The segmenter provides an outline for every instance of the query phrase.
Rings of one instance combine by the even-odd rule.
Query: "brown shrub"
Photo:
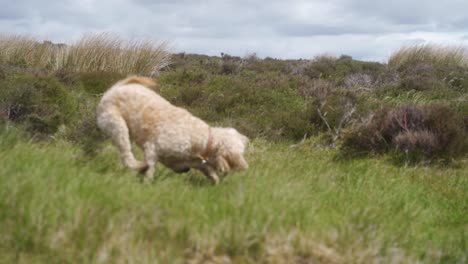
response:
[[[299,87],[299,92],[302,97],[307,98],[316,98],[320,100],[321,101],[325,100],[335,89],[335,85],[330,81],[329,81],[322,79],[315,79],[310,82],[311,83],[306,83],[306,85]]]
[[[373,76],[369,74],[365,73],[354,73],[349,75],[345,78],[344,83],[345,87],[350,88],[372,88],[375,81]]]
[[[221,59],[219,73],[222,74],[228,75],[233,74],[235,74],[239,72],[243,65],[243,61],[240,57],[236,56],[232,56],[224,53],[221,53],[222,61]]]
[[[413,89],[419,91],[427,90],[439,86],[441,82],[437,76],[437,72],[434,66],[428,63],[422,62],[418,63],[414,63],[413,67],[407,68],[399,74],[401,77],[399,86],[404,89],[409,90]]]
[[[425,122],[425,114],[423,108],[412,105],[406,105],[392,110],[387,113],[386,117],[381,125],[382,136],[388,140],[392,140],[394,136],[402,132],[407,131],[418,131],[426,129]]]
[[[350,129],[346,130],[343,134],[342,150],[344,150],[347,152],[379,152],[386,148],[387,142],[383,136],[383,131],[384,129],[382,125],[385,121],[389,107],[382,107],[363,119],[359,122],[356,122]]]
[[[311,60],[312,61],[307,62],[305,67],[303,69],[303,74],[308,77],[312,79],[321,78],[327,78],[331,77],[336,70],[336,63],[338,59],[336,57],[328,55],[320,55],[315,57]]]
[[[367,119],[357,124],[345,133],[343,140],[342,149],[346,152],[350,151],[355,152],[379,152],[395,150],[398,152],[403,152],[413,154],[422,154],[423,158],[451,157],[466,153],[467,143],[465,125],[463,119],[454,111],[447,106],[441,105],[420,106],[410,105],[407,105],[392,109],[384,107],[376,111]]]
[[[428,131],[405,131],[398,134],[393,139],[393,143],[397,149],[406,153],[413,153],[419,151],[421,151],[424,155],[428,156],[432,156],[438,149],[441,145],[435,133]]]

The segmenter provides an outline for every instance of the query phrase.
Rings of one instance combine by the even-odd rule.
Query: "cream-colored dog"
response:
[[[219,182],[219,175],[225,174],[231,170],[239,170],[246,169],[248,165],[243,156],[248,139],[233,128],[211,127],[200,119],[194,116],[185,109],[174,106],[148,87],[156,85],[152,79],[142,77],[132,76],[113,85],[103,96],[97,108],[97,123],[100,129],[110,136],[113,142],[118,148],[124,165],[145,174],[144,179],[147,183],[153,179],[156,164],[158,161],[178,173],[186,172],[192,168],[200,170],[216,184]],[[143,150],[145,162],[136,160],[131,150],[131,139]]]

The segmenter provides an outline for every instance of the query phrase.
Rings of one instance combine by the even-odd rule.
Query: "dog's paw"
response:
[[[191,168],[189,167],[185,168],[175,169],[174,172],[179,173],[185,173],[189,172]]]
[[[143,164],[137,169],[138,173],[143,174],[145,174],[149,168],[150,167],[146,164]]]
[[[142,180],[144,184],[148,185],[152,184],[154,180],[153,177],[150,177],[144,176]]]

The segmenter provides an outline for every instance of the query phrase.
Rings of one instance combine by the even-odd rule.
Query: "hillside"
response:
[[[52,67],[36,57],[37,49],[51,51],[41,44],[24,46],[31,56],[13,61],[7,41],[0,42],[0,181],[0,263],[385,263],[463,263],[467,261],[468,141],[468,69],[465,50],[428,46],[403,48],[392,55],[387,63],[358,61],[349,56],[319,56],[306,60],[260,59],[253,54],[242,58],[223,54],[219,57],[190,54],[174,54],[169,59],[162,46],[144,46],[158,49],[163,56],[156,58],[140,72],[135,68],[109,68],[110,52],[82,68],[76,61],[66,67]],[[250,166],[248,170],[230,175],[214,187],[200,173],[175,174],[161,165],[157,166],[156,181],[150,185],[142,184],[135,174],[120,165],[117,151],[95,126],[95,107],[102,93],[117,80],[134,73],[152,75],[159,85],[154,89],[174,104],[186,108],[212,125],[231,126],[252,138],[246,156]],[[90,51],[81,54],[98,54],[110,44],[104,40],[95,44],[90,37],[87,42],[79,42],[72,48],[85,47]],[[119,47],[129,47],[120,42]]]

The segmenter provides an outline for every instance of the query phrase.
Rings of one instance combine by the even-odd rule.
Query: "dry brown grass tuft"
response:
[[[267,238],[265,243],[263,255],[260,258],[263,263],[322,263],[333,264],[356,263],[415,263],[415,259],[411,256],[407,255],[404,251],[398,248],[392,248],[389,250],[382,250],[384,247],[379,238],[375,237],[369,244],[359,239],[353,242],[344,245],[339,241],[344,238],[335,233],[324,240],[317,241],[298,232],[291,232],[280,237],[276,236]]]
[[[134,74],[149,76],[157,75],[160,70],[168,65],[170,60],[170,56],[166,42],[157,42],[149,40],[137,40],[127,41],[114,35],[107,33],[99,34],[87,34],[71,45],[59,44],[54,44],[48,41],[40,42],[36,39],[29,36],[13,35],[6,35],[0,36],[0,63],[19,65],[44,69],[53,72],[63,70],[67,70],[77,72],[112,72],[125,75]]]
[[[427,64],[432,65],[437,68],[449,67],[453,66],[466,67],[468,66],[468,52],[467,48],[460,46],[459,47],[435,45],[425,44],[427,45],[419,45],[404,47],[398,50],[391,55],[388,63],[389,67],[401,71],[405,71],[418,64]]]
[[[11,64],[48,69],[54,69],[58,68],[58,64],[64,54],[64,45],[55,45],[50,42],[45,41],[41,43],[33,37],[18,35],[0,35],[0,63],[5,64]]]

